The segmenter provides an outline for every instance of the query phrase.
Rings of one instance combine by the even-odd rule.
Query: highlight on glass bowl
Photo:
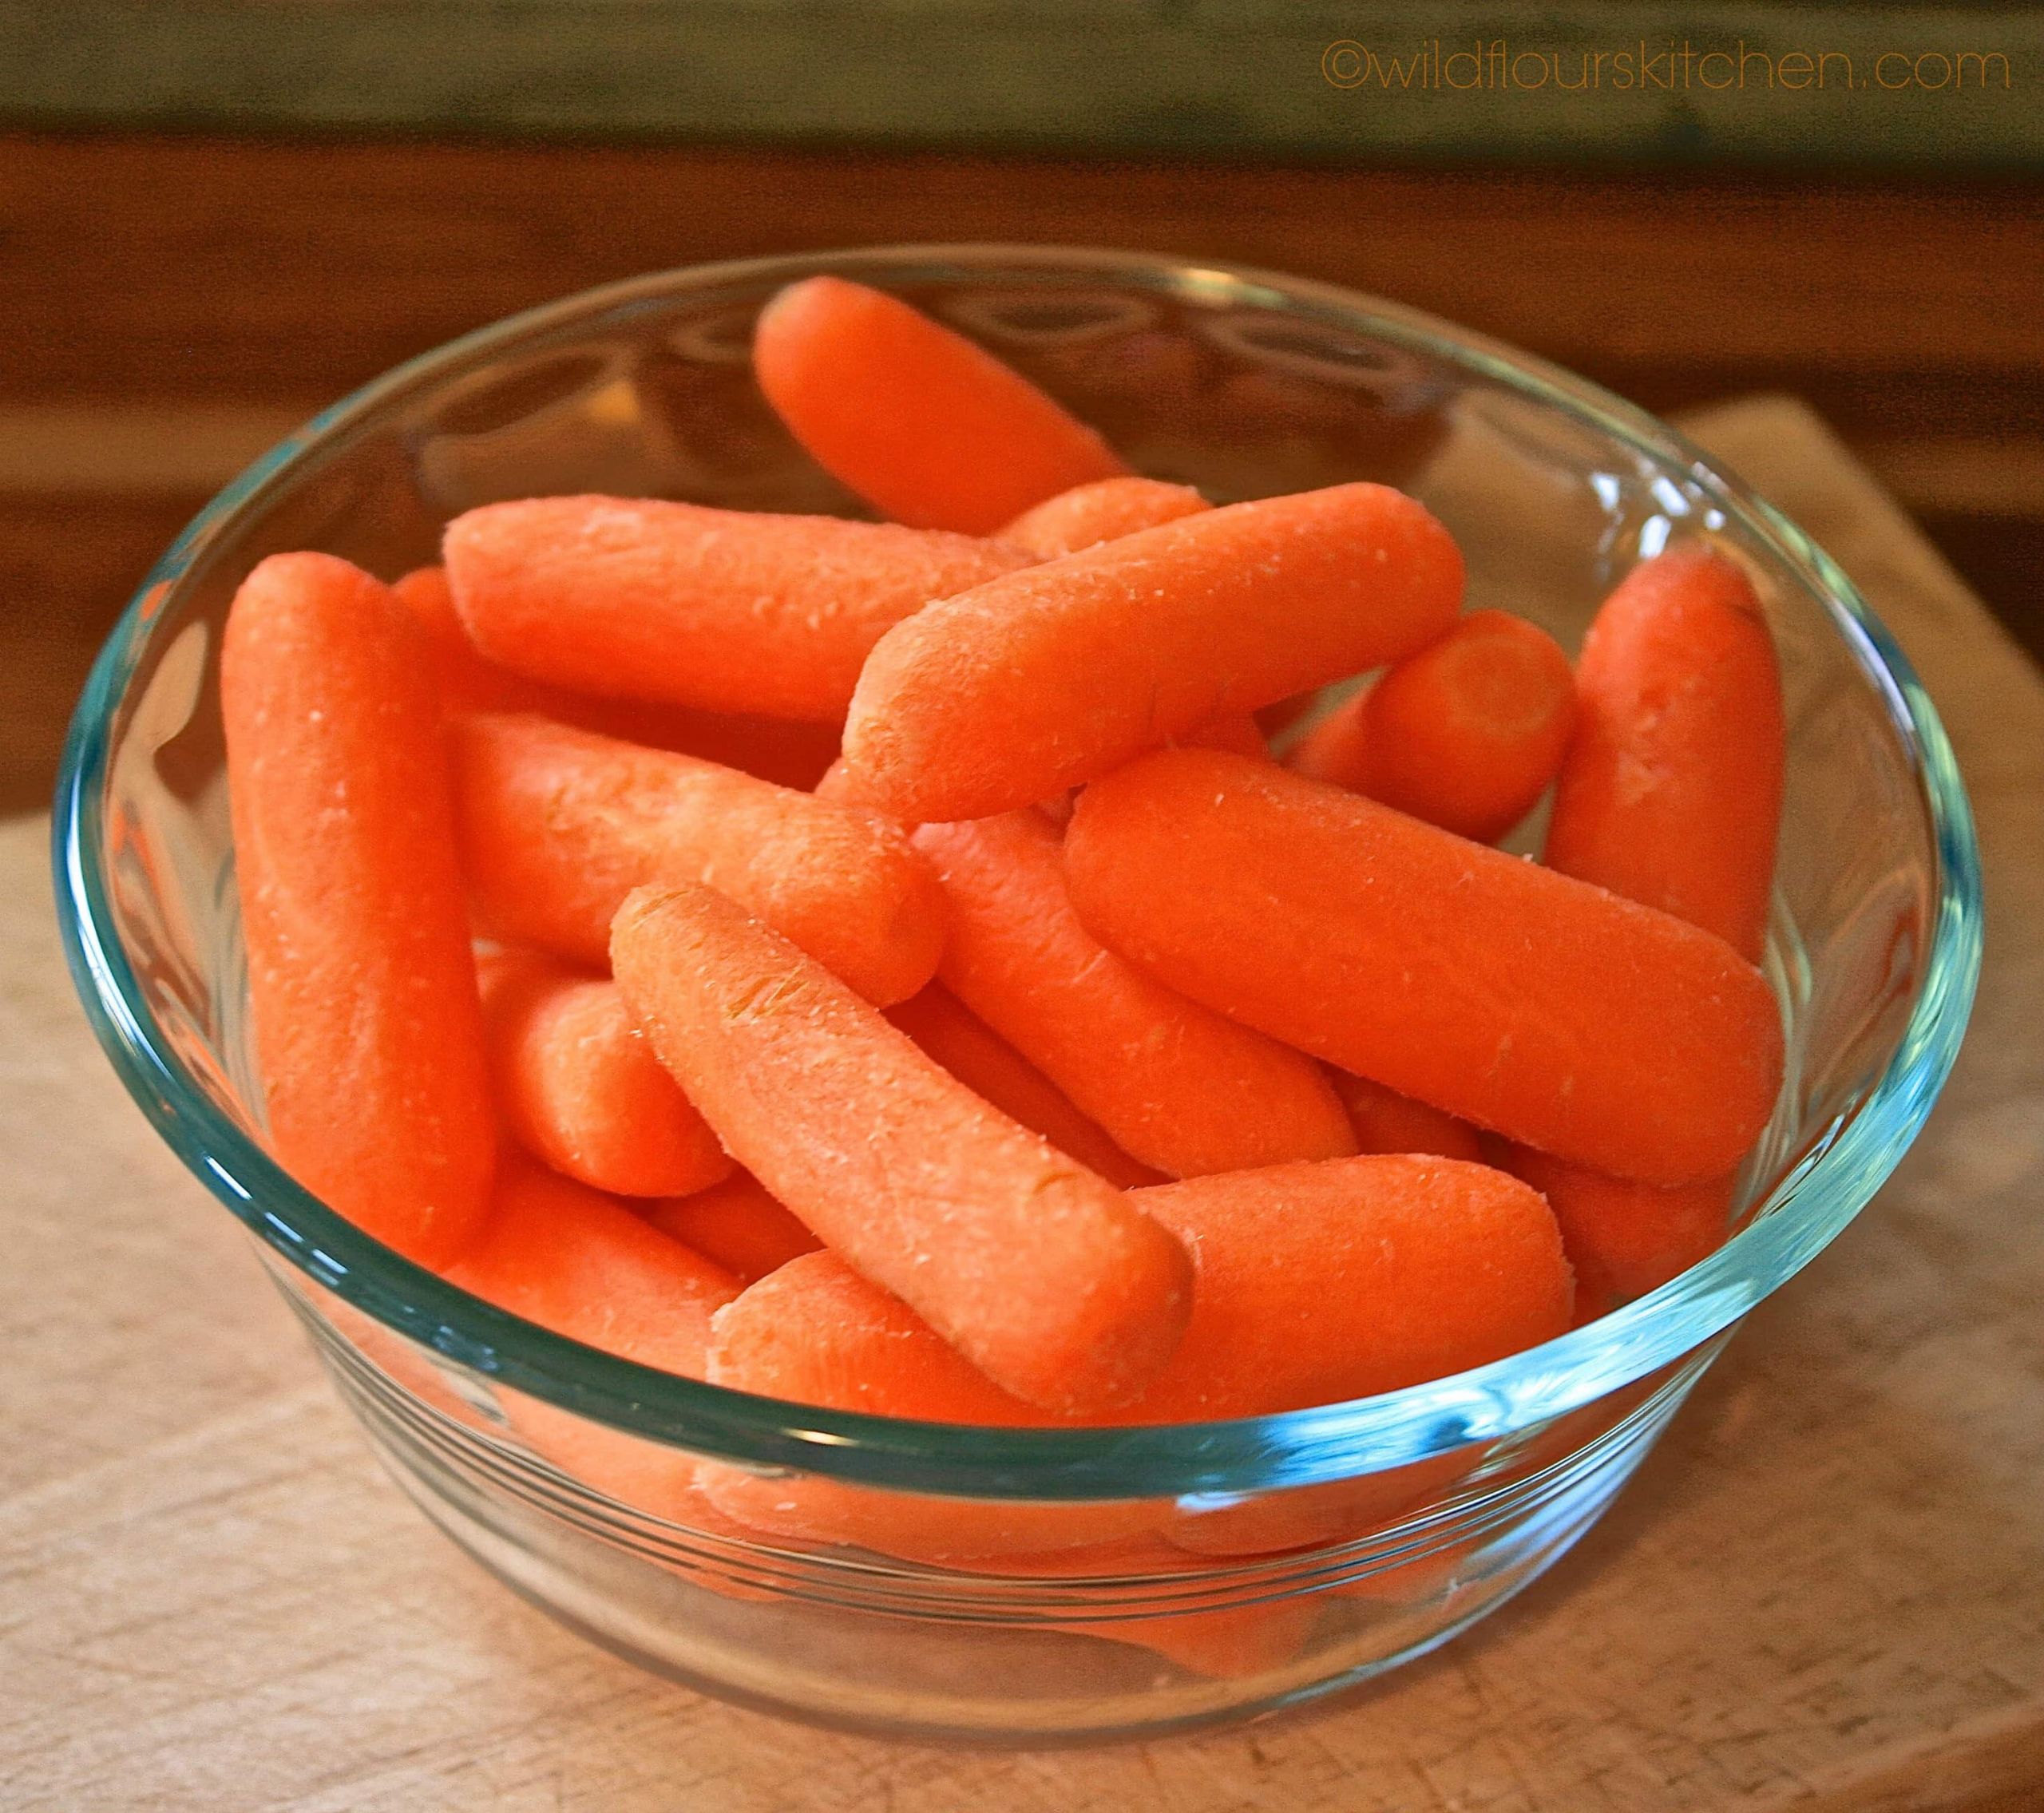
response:
[[[1606,1509],[1746,1312],[1812,1258],[1872,1196],[1916,1133],[1955,1056],[1978,969],[1978,869],[1958,774],[1929,702],[1849,583],[1802,534],[1664,426],[1568,374],[1406,309],[1305,282],[1119,253],[936,246],[723,264],[624,283],[513,319],[409,364],[327,412],[229,487],[166,555],[102,655],[74,722],[56,820],[57,887],[77,984],[109,1055],[164,1138],[248,1229],[382,1460],[435,1522],[510,1585],[594,1640],[692,1685],[806,1718],[900,1735],[1024,1743],[1153,1732],[1286,1705],[1365,1678],[1451,1637],[1541,1573]]]

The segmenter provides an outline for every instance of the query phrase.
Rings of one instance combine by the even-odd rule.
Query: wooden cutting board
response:
[[[147,1130],[93,1047],[60,968],[39,820],[0,826],[0,1804],[14,1810],[171,1809],[305,1813],[1679,1813],[1722,1808],[1821,1813],[2010,1813],[2044,1807],[2044,682],[1817,420],[1792,401],[1760,398],[1697,417],[1692,431],[1808,528],[1860,581],[1919,667],[1954,734],[1982,825],[1988,885],[1988,964],[1970,1044],[1928,1130],[1882,1197],[1811,1270],[1756,1314],[1617,1508],[1577,1551],[1520,1600],[1440,1654],[1341,1703],[1238,1730],[1139,1747],[1021,1755],[953,1753],[813,1732],[703,1699],[632,1670],[554,1627],[461,1560],[376,1471],[234,1225]]]

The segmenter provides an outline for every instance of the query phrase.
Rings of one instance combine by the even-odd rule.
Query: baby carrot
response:
[[[534,717],[476,714],[458,721],[453,729],[463,861],[480,917],[493,936],[532,944],[592,967],[605,962],[611,920],[626,895],[640,885],[671,881],[710,882],[755,912],[870,998],[887,1003],[915,992],[933,973],[943,932],[941,891],[899,828],[854,808],[838,806],[687,756],[628,745]]]
[[[1049,1141],[1055,1147],[1121,1188],[1164,1182],[1161,1175],[1130,1156],[1025,1058],[939,984],[933,983],[918,994],[886,1011],[889,1019],[959,1080],[1004,1114]]]
[[[1330,1081],[1348,1112],[1360,1151],[1365,1154],[1419,1154],[1473,1162],[1480,1162],[1483,1155],[1476,1130],[1451,1115],[1348,1071],[1331,1071]]]
[[[537,953],[518,952],[486,958],[481,966],[484,1008],[499,1102],[509,1130],[527,1150],[556,1170],[595,1189],[629,1197],[679,1195],[715,1184],[731,1172],[731,1161],[640,1036],[613,982],[576,975]]]
[[[482,1228],[469,1249],[445,1273],[449,1281],[498,1307],[563,1336],[641,1364],[687,1376],[702,1377],[712,1312],[739,1294],[739,1281],[717,1265],[656,1229],[617,1201],[525,1161],[509,1160]]]
[[[1098,480],[1059,493],[1022,513],[997,532],[997,538],[1044,560],[1057,558],[1132,532],[1205,511],[1211,507],[1195,489],[1130,474]]]
[[[798,441],[821,465],[890,518],[921,528],[988,535],[1020,513],[1073,486],[1120,474],[1126,469],[1103,440],[1020,374],[977,345],[889,295],[834,276],[818,275],[784,288],[762,312],[755,335],[754,365],[763,391]]]
[[[1127,1153],[1172,1177],[1350,1154],[1356,1144],[1345,1112],[1320,1067],[1302,1054],[1186,998],[1103,947],[1082,924],[1067,893],[1059,833],[1033,809],[965,823],[925,825],[913,836],[945,888],[951,911],[940,974],[949,991],[1027,1057]]]
[[[533,679],[593,693],[673,702],[707,710],[834,722],[842,714],[866,654],[887,627],[925,604],[1028,563],[1022,550],[969,537],[827,517],[736,512],[674,501],[587,496],[525,499],[486,505],[457,518],[446,530],[443,555],[455,603],[469,635],[484,656]]]
[[[1678,547],[1635,567],[1602,605],[1585,640],[1578,669],[1579,725],[1561,770],[1544,857],[1551,867],[1702,926],[1756,962],[1762,950],[1783,790],[1785,717],[1776,655],[1759,602],[1743,570],[1729,559],[1701,547]]]
[[[1262,1415],[1389,1391],[1483,1364],[1561,1334],[1570,1325],[1573,1284],[1554,1217],[1539,1193],[1521,1180],[1481,1165],[1408,1155],[1378,1155],[1291,1164],[1204,1178],[1131,1192],[1130,1201],[1183,1241],[1196,1265],[1191,1316],[1182,1342],[1161,1376],[1132,1403],[1087,1415],[1087,1423],[1153,1423]],[[718,1319],[711,1378],[798,1400],[936,1421],[1018,1426],[1047,1419],[975,1371],[918,1316],[825,1254],[783,1267],[770,1299],[741,1303]]]
[[[1196,1266],[1193,1313],[1177,1356],[1127,1413],[1129,1419],[1163,1423],[1258,1415],[1392,1391],[1499,1359],[1562,1333],[1570,1326],[1573,1284],[1554,1217],[1536,1192],[1519,1180],[1482,1165],[1413,1155],[1370,1155],[1214,1175],[1132,1193],[1132,1201],[1186,1244]]]
[[[739,1280],[611,1199],[520,1159],[505,1166],[484,1237],[449,1274],[451,1283],[553,1332],[681,1377],[704,1379],[712,1313],[739,1294]],[[755,1534],[723,1516],[699,1489],[697,1454],[602,1424],[501,1384],[496,1394],[506,1419],[525,1443],[570,1477],[640,1513],[685,1525],[691,1534],[747,1542]],[[759,1601],[772,1596],[699,1550],[691,1559],[668,1554],[660,1563],[698,1585],[726,1597]]]
[[[862,1277],[834,1253],[823,1251],[793,1258],[718,1313],[711,1343],[707,1376],[719,1385],[794,1403],[923,1421],[1012,1427],[1056,1420],[998,1388],[897,1297]],[[853,1544],[915,1559],[937,1561],[1056,1549],[1127,1538],[1154,1528],[1171,1514],[1155,1500],[1053,1504],[961,1499],[895,1492],[805,1473],[764,1477],[736,1467],[705,1463],[699,1476],[704,1492],[723,1514],[776,1537]]]
[[[1575,680],[1566,654],[1545,631],[1507,612],[1487,609],[1468,614],[1442,639],[1401,661],[1310,731],[1287,758],[1287,766],[1310,778],[1349,789],[1477,841],[1494,842],[1527,813],[1553,778],[1567,742],[1575,707]]]
[[[1544,857],[1553,868],[1675,915],[1723,937],[1752,961],[1762,952],[1782,794],[1785,731],[1777,663],[1759,601],[1743,570],[1725,556],[1693,545],[1675,548],[1636,566],[1602,605],[1586,639],[1578,671],[1579,722],[1559,777]],[[1733,1178],[1728,1174],[1670,1190],[1622,1180],[1526,1151],[1514,1166],[1551,1197],[1585,1289],[1584,1309],[1593,1316],[1653,1288],[1708,1256],[1726,1238]]]
[[[928,608],[881,638],[861,675],[844,736],[844,758],[865,801],[909,822],[977,818],[1048,798],[1228,712],[1248,712],[1292,693],[1409,655],[1448,631],[1460,602],[1463,562],[1448,533],[1416,501],[1382,486],[1360,483],[1226,506],[1147,529],[1033,568],[1011,573]]]
[[[1579,1283],[1579,1320],[1590,1320],[1665,1283],[1713,1253],[1727,1238],[1734,1177],[1728,1174],[1666,1189],[1609,1177],[1520,1146],[1510,1154],[1512,1170],[1547,1197]]]
[[[424,1265],[455,1257],[484,1214],[497,1143],[467,920],[455,857],[448,758],[426,639],[385,587],[347,563],[321,553],[288,553],[266,558],[243,582],[229,612],[220,657],[221,701],[251,1007],[271,1141],[279,1161],[299,1182],[370,1233]]]
[[[646,1213],[649,1223],[725,1268],[743,1283],[751,1284],[800,1254],[816,1250],[820,1244],[812,1233],[748,1173],[738,1170],[721,1183],[656,1204]]]
[[[1185,1323],[1190,1267],[1181,1247],[1110,1186],[975,1095],[826,972],[719,893],[688,886],[636,892],[618,913],[611,947],[617,980],[657,1052],[736,1159],[854,1267],[916,1308],[987,1376],[1027,1401],[1061,1410],[1127,1399],[1164,1366]]]
[[[696,755],[790,787],[810,788],[835,758],[838,739],[834,726],[691,710],[686,707],[628,699],[602,698],[544,684],[485,659],[475,648],[458,616],[444,568],[418,568],[393,584],[393,594],[410,611],[431,639],[434,671],[443,705],[450,715],[471,711],[534,712],[620,740]]]
[[[1066,871],[1075,907],[1095,935],[1167,984],[1233,1017],[1460,1118],[1594,1169],[1670,1186],[1715,1175],[1734,1165],[1767,1120],[1781,1072],[1782,1037],[1774,1001],[1760,974],[1721,940],[1672,917],[1271,765],[1203,750],[1155,753],[1085,790],[1066,837]]]

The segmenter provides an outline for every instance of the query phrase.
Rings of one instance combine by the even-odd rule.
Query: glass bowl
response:
[[[1811,1260],[1872,1196],[1921,1126],[1959,1046],[1979,967],[1979,882],[1969,811],[1946,737],[1908,665],[1843,575],[1803,534],[1662,424],[1570,375],[1420,314],[1322,285],[1133,255],[1036,247],[923,247],[726,263],[619,283],[513,319],[407,364],[315,419],[225,489],[161,560],[101,655],[73,724],[53,825],[57,892],[75,982],[108,1055],[166,1141],[250,1233],[378,1454],[434,1522],[512,1587],[597,1641],[693,1686],[806,1718],[889,1734],[1024,1744],[1153,1733],[1297,1703],[1418,1656],[1493,1609],[1559,1557],[1609,1504],[1744,1314]],[[263,1152],[256,1114],[215,667],[222,620],[238,580],[272,551],[323,548],[389,577],[434,557],[442,524],[485,501],[595,489],[775,510],[857,510],[777,426],[751,379],[748,336],[756,310],[783,283],[822,270],[895,290],[1008,358],[1106,433],[1135,468],[1229,499],[1366,477],[1411,489],[1448,523],[1468,556],[1471,603],[1527,615],[1572,646],[1615,577],[1673,538],[1705,536],[1746,564],[1761,588],[1784,663],[1789,732],[1786,810],[1767,968],[1788,1031],[1788,1067],[1775,1115],[1743,1177],[1741,1231],[1712,1257],[1661,1288],[1534,1351],[1396,1394],[1246,1421],[1123,1430],[993,1431],[889,1420],[760,1399],[654,1372],[557,1336],[473,1299],[374,1242],[295,1184]]]

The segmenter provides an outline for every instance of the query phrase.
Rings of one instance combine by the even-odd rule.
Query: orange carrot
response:
[[[1418,1154],[1480,1162],[1484,1156],[1476,1130],[1451,1115],[1350,1073],[1337,1070],[1329,1078],[1349,1114],[1360,1151],[1365,1154]]]
[[[888,1010],[887,1018],[959,1080],[1000,1110],[1118,1187],[1127,1188],[1165,1181],[1161,1174],[1131,1157],[1026,1059],[940,984],[934,982],[913,998]]]
[[[1637,566],[1605,602],[1586,636],[1579,667],[1579,722],[1559,778],[1544,856],[1551,867],[1702,926],[1757,961],[1763,947],[1783,789],[1785,731],[1777,663],[1759,601],[1743,570],[1726,557],[1696,546],[1676,548]],[[1514,1166],[1550,1196],[1585,1288],[1584,1311],[1593,1316],[1658,1286],[1710,1253],[1726,1238],[1734,1178],[1728,1174],[1670,1190],[1620,1180],[1526,1152]]]
[[[1103,946],[1081,924],[1067,894],[1059,835],[1043,814],[1032,809],[972,822],[922,825],[913,841],[931,862],[949,898],[950,925],[939,971],[950,992],[1039,1067],[1125,1151],[1171,1177],[1350,1154],[1356,1144],[1346,1114],[1320,1067],[1299,1052],[1226,1019],[1164,986]]]
[[[703,1378],[711,1312],[737,1294],[739,1281],[686,1246],[652,1229],[620,1203],[520,1158],[506,1162],[481,1238],[446,1275],[458,1287],[558,1334],[683,1377]],[[564,1473],[640,1511],[726,1534],[726,1527],[696,1489],[697,1455],[597,1423],[532,1395],[500,1386],[497,1395],[506,1418],[523,1440]],[[701,1583],[723,1590],[715,1575],[704,1570]]]
[[[820,801],[695,758],[626,745],[537,718],[476,714],[456,722],[454,742],[463,861],[480,916],[493,936],[538,946],[587,965],[604,962],[611,920],[628,893],[640,885],[671,881],[710,882],[761,916],[862,992],[884,1004],[912,995],[933,973],[942,936],[943,899],[932,875],[899,829],[868,813]]]
[[[707,1365],[712,1383],[792,1403],[923,1421],[1009,1427],[1045,1423],[1054,1419],[1000,1390],[896,1296],[862,1278],[834,1253],[824,1251],[795,1257],[747,1289],[716,1316]],[[804,1474],[768,1476],[707,1462],[699,1477],[709,1500],[726,1515],[776,1537],[853,1544],[915,1559],[937,1561],[1056,1549],[1124,1538],[1156,1527],[1170,1510],[1155,1500],[1055,1504],[960,1499],[897,1492]]]
[[[1485,1166],[1408,1156],[1373,1156],[1289,1165],[1202,1178],[1132,1193],[1131,1200],[1185,1241],[1198,1266],[1193,1309],[1184,1340],[1165,1372],[1132,1404],[1087,1415],[1089,1424],[1201,1421],[1265,1414],[1393,1390],[1486,1363],[1561,1334],[1570,1324],[1573,1285],[1553,1215],[1531,1186]],[[982,1376],[906,1305],[826,1253],[792,1261],[718,1318],[710,1365],[714,1381],[798,1402],[934,1421],[1016,1427],[1051,1420]],[[1431,1464],[1341,1495],[1348,1514],[1388,1514],[1440,1482],[1440,1471]],[[731,1515],[747,1515],[719,1493]]]
[[[1211,507],[1194,488],[1131,475],[1098,480],[1068,489],[1023,513],[998,531],[996,537],[1044,560],[1058,558],[1140,530],[1206,511]]]
[[[618,981],[662,1059],[735,1157],[854,1267],[913,1306],[988,1376],[1027,1401],[1061,1410],[1123,1400],[1138,1392],[1169,1359],[1187,1315],[1190,1267],[1182,1249],[1106,1182],[983,1101],[800,951],[707,888],[636,892],[616,920],[612,954]]]
[[[533,1154],[562,1174],[609,1193],[632,1197],[679,1195],[717,1183],[733,1169],[715,1135],[668,1076],[635,1026],[614,982],[578,976],[535,952],[517,952],[491,956],[481,965],[485,1013],[500,1105],[511,1133]]]
[[[1563,1242],[1579,1280],[1579,1320],[1589,1320],[1668,1281],[1715,1251],[1727,1238],[1734,1176],[1728,1174],[1666,1189],[1609,1177],[1520,1146],[1511,1153],[1511,1169],[1546,1197],[1562,1230]]]
[[[1248,712],[1295,691],[1412,654],[1450,628],[1460,600],[1463,562],[1447,532],[1416,501],[1380,485],[1354,484],[1215,509],[998,579],[929,607],[882,636],[862,671],[844,735],[844,757],[862,799],[908,821],[964,820],[1025,806],[1107,772],[1143,750],[1177,739],[1224,712]]]
[[[702,1377],[712,1312],[739,1294],[739,1281],[615,1201],[527,1162],[509,1161],[478,1237],[445,1275],[456,1286],[553,1332],[651,1367],[688,1376]]]
[[[1573,1284],[1554,1217],[1536,1192],[1517,1179],[1482,1165],[1419,1156],[1370,1155],[1204,1177],[1133,1193],[1132,1201],[1186,1244],[1197,1271],[1192,1316],[1176,1357],[1127,1414],[1143,1421],[1171,1422],[1259,1415],[1392,1391],[1484,1364],[1559,1335],[1570,1325]]]
[[[466,917],[454,852],[454,815],[446,751],[426,639],[385,587],[347,563],[319,553],[268,557],[244,580],[230,610],[220,656],[220,692],[251,1005],[270,1137],[278,1159],[300,1183],[374,1237],[424,1265],[455,1257],[484,1216],[497,1142]]]
[[[1437,643],[1403,660],[1311,730],[1286,760],[1300,774],[1361,793],[1467,837],[1487,843],[1500,837],[1531,810],[1560,765],[1575,711],[1575,681],[1567,656],[1553,639],[1532,623],[1502,611],[1472,612]]]
[[[1699,924],[1757,962],[1762,950],[1782,798],[1785,726],[1777,661],[1759,602],[1744,572],[1729,559],[1700,547],[1680,547],[1638,565],[1605,602],[1586,638],[1578,668],[1579,726],[1562,768],[1544,856],[1551,867]]]
[[[471,643],[458,614],[444,568],[435,566],[417,569],[394,583],[392,593],[410,611],[430,637],[434,674],[443,705],[451,715],[470,711],[536,712],[598,734],[715,761],[787,786],[808,789],[836,758],[838,738],[834,726],[694,711],[684,707],[626,699],[600,698],[544,684],[485,659]]]
[[[1720,1174],[1737,1162],[1767,1120],[1781,1073],[1783,1037],[1767,984],[1729,945],[1684,922],[1277,767],[1210,750],[1157,752],[1086,789],[1066,837],[1066,870],[1075,907],[1095,935],[1168,984],[1258,1029],[1477,1125],[1592,1168],[1670,1186]]]
[[[994,355],[893,296],[839,278],[820,275],[784,288],[760,315],[753,354],[760,388],[796,438],[819,464],[888,517],[916,527],[988,535],[1021,512],[1077,485],[1123,473],[1126,469],[1098,435]]]
[[[834,722],[843,712],[866,654],[887,627],[926,604],[1028,563],[1026,553],[988,540],[834,518],[737,512],[667,501],[568,496],[488,505],[457,518],[446,530],[443,556],[456,604],[469,635],[483,655],[529,678],[590,692],[672,702],[708,710]]]
[[[738,1171],[721,1183],[655,1205],[646,1216],[653,1225],[722,1265],[746,1285],[754,1283],[796,1257],[817,1250],[821,1244],[806,1227],[747,1172]]]

